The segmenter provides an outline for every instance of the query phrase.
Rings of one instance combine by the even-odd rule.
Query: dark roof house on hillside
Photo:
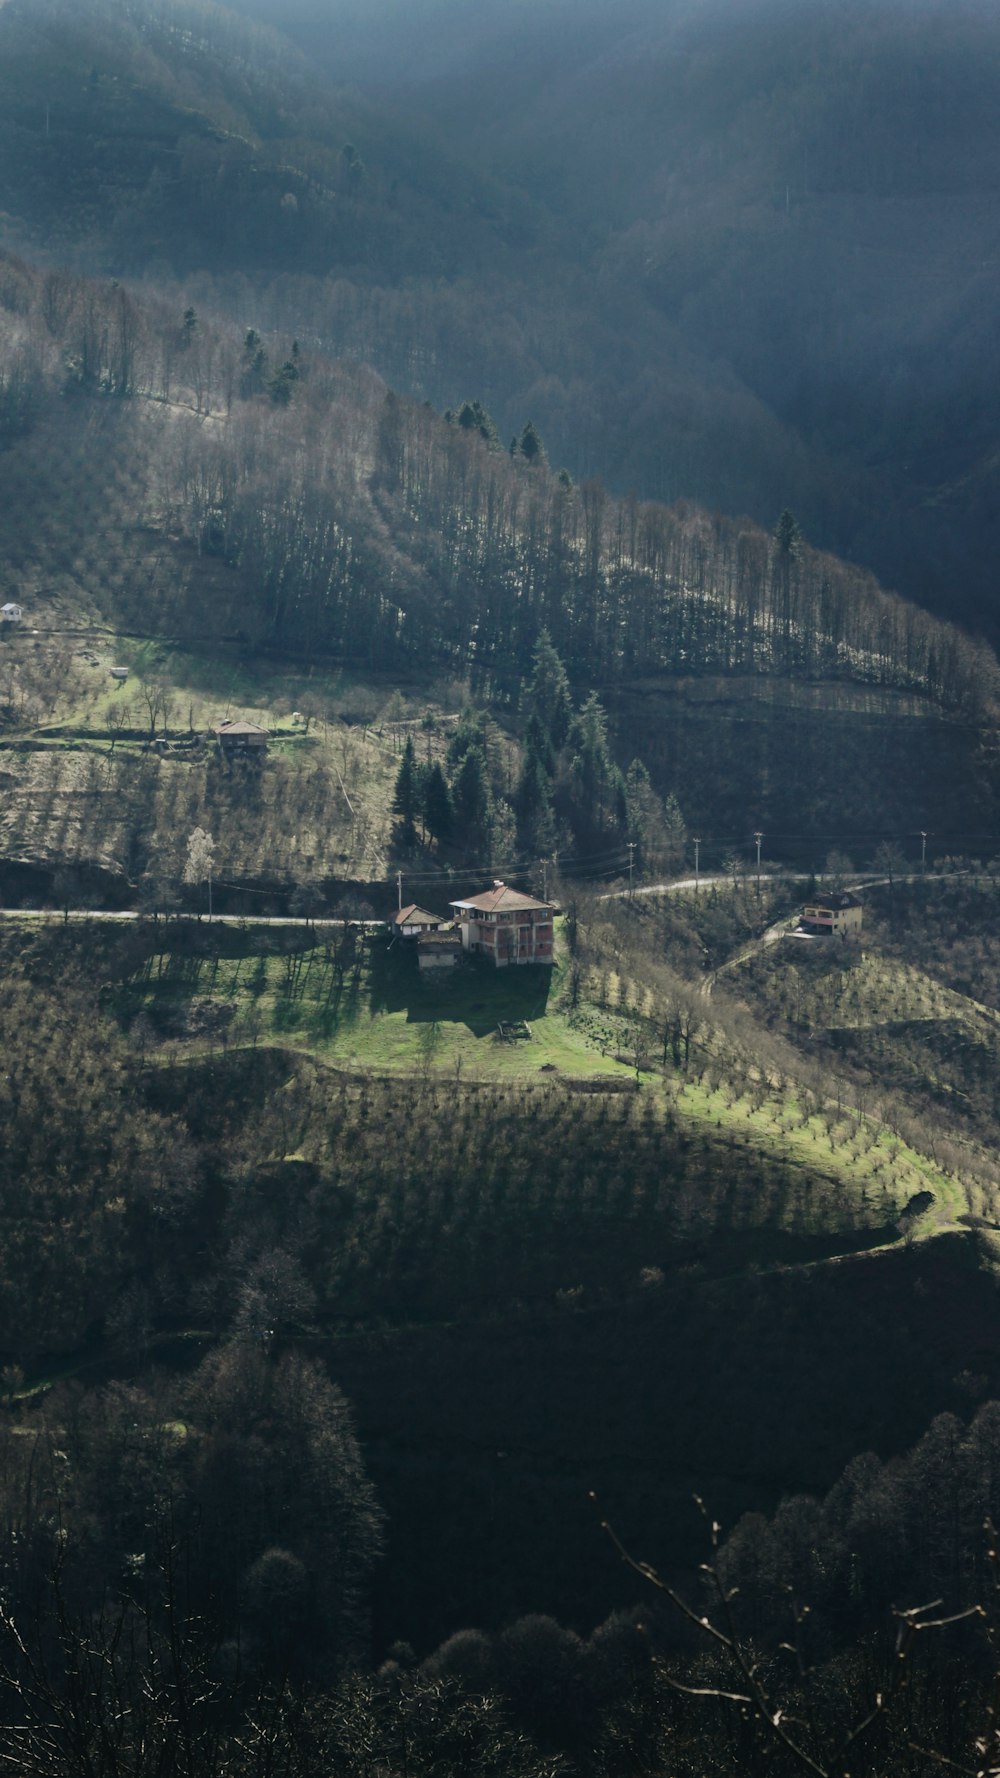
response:
[[[553,961],[553,907],[497,880],[492,889],[470,899],[451,901],[450,906],[456,910],[464,951],[481,953],[490,958],[495,967],[534,964],[551,965]]]
[[[214,732],[221,752],[228,757],[250,754],[257,755],[266,752],[270,731],[258,725],[238,720],[226,719],[215,726]]]

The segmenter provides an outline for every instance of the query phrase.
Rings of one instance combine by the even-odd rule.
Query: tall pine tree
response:
[[[424,779],[422,799],[422,814],[427,831],[434,840],[445,844],[451,839],[454,828],[454,812],[450,790],[441,764],[435,760],[427,770]]]
[[[575,834],[584,847],[592,847],[609,838],[620,828],[624,811],[624,788],[621,774],[614,762],[609,745],[606,715],[596,693],[591,691],[573,722],[569,738],[572,754],[569,778],[569,816]]]
[[[418,786],[416,765],[412,737],[407,736],[393,794],[392,811],[398,818],[400,840],[405,847],[412,848],[416,838],[414,822],[418,807]]]
[[[566,742],[572,716],[572,704],[568,676],[547,629],[540,631],[533,653],[531,673],[523,686],[521,704],[525,719],[535,718],[554,749],[558,752]]]
[[[479,746],[470,746],[462,759],[452,789],[456,840],[467,855],[485,863],[490,857],[492,842],[492,801],[485,757]]]

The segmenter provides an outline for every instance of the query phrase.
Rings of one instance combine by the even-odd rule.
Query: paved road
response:
[[[628,888],[604,893],[597,899],[604,901],[655,895],[665,895],[732,882],[731,873],[701,873],[698,878],[692,877],[667,880],[652,884],[639,886],[630,892]],[[810,883],[822,884],[826,880],[823,873],[812,873],[800,870],[766,870],[761,873],[762,885],[770,881]],[[899,884],[933,880],[943,880],[948,876],[969,875],[973,872],[917,872],[897,874],[892,880]],[[890,885],[889,876],[860,879],[845,886],[855,892],[870,888]],[[744,883],[751,884],[756,880],[752,867],[743,876]]]
[[[664,895],[732,883],[731,873],[715,872],[677,879],[671,879],[652,884],[639,886],[630,892],[627,888],[603,894],[597,899],[606,900],[634,898],[645,896]],[[801,870],[762,870],[761,879],[762,885],[769,881],[783,881],[807,883],[811,880],[820,883],[823,879],[821,874],[812,875]],[[743,880],[750,885],[755,881],[755,874],[752,868],[744,874]]]
[[[208,915],[183,910],[157,916],[164,924],[181,922],[208,925],[298,927],[312,929],[338,929],[344,926],[343,918],[309,918],[288,915],[215,914],[209,919]],[[0,908],[0,918],[46,922],[132,922],[143,919],[153,924],[154,915],[134,909],[112,910],[71,908],[67,913],[60,908],[18,909]],[[728,873],[711,873],[636,887],[631,897],[673,894],[732,882]],[[812,877],[800,871],[769,871],[761,881],[822,882],[822,875]],[[895,877],[897,884],[942,879],[946,876],[966,873],[917,873]],[[765,931],[753,944],[774,943],[788,923],[784,918]],[[855,891],[889,885],[889,877],[862,879],[849,886]],[[625,889],[601,894],[598,901],[630,899],[630,890]],[[378,929],[388,925],[384,920],[351,921],[357,927]]]
[[[158,923],[165,924],[183,923],[219,926],[267,926],[318,929],[343,929],[343,918],[307,919],[303,917],[283,916],[213,914],[210,920],[206,914],[179,911],[157,916]],[[142,921],[154,925],[153,915],[135,910],[69,909],[19,909],[0,909],[0,917],[12,920],[51,923],[124,923]],[[386,927],[384,920],[350,921],[355,927],[376,930]]]

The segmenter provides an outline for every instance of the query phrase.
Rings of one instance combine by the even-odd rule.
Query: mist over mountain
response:
[[[994,311],[1000,26],[983,4],[749,5],[502,5],[481,14],[453,4],[277,6],[249,0],[238,11],[196,0],[170,5],[11,0],[0,11],[0,242],[53,266],[151,283],[167,300],[373,367],[395,389],[441,410],[479,401],[505,441],[533,420],[553,465],[640,498],[685,499],[768,526],[790,508],[810,541],[866,568],[906,596],[995,640],[1000,619],[994,572],[1000,432],[989,395],[1000,364]]]
[[[432,122],[444,144],[533,198],[576,234],[572,253],[592,270],[596,306],[614,294],[645,369],[646,401],[634,386],[634,430],[619,424],[612,396],[601,451],[584,465],[647,494],[688,493],[729,508],[740,498],[761,519],[779,504],[776,479],[823,543],[873,565],[884,579],[941,611],[997,633],[992,579],[997,438],[987,393],[998,369],[995,327],[1000,36],[995,10],[983,4],[789,4],[494,7],[482,17],[456,5],[272,7],[256,2],[331,73]],[[688,430],[677,346],[705,366],[712,411],[766,412],[775,442],[757,476],[736,473],[721,441],[696,462],[677,436]],[[557,432],[560,450],[574,463],[570,416],[545,412],[543,395],[536,419]],[[577,342],[580,371],[593,363],[593,340]],[[747,454],[746,429],[737,423],[732,455]],[[707,424],[694,402],[693,427]]]

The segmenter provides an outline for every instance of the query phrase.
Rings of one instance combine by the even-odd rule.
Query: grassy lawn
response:
[[[278,1044],[312,1054],[329,1065],[379,1073],[437,1074],[463,1082],[501,1078],[522,1082],[599,1076],[635,1080],[635,1062],[615,1060],[634,1053],[636,1019],[582,1002],[571,1005],[568,959],[561,955],[554,967],[501,971],[474,959],[453,970],[421,974],[414,953],[379,936],[356,941],[339,929],[307,936],[231,928],[197,932],[189,928],[156,954],[118,991],[118,1014],[128,1026],[143,1012],[149,1041],[194,1056],[206,1045]],[[780,1160],[808,1177],[818,1211],[838,1196],[873,1224],[890,1224],[909,1201],[927,1192],[934,1198],[913,1226],[918,1237],[936,1234],[969,1208],[961,1185],[873,1118],[843,1105],[831,1130],[822,1115],[804,1110],[789,1089],[759,1102],[691,1076],[642,1071],[641,1080],[661,1108],[696,1129]],[[524,1021],[531,1038],[499,1042],[496,1027]]]
[[[384,937],[352,944],[340,934],[293,941],[295,948],[253,932],[213,930],[211,954],[192,953],[186,944],[154,955],[119,993],[119,1014],[128,1022],[144,1012],[157,1039],[201,1048],[206,1032],[232,1043],[276,1042],[307,1050],[328,1063],[378,1071],[439,1071],[465,1077],[536,1078],[543,1069],[578,1076],[606,1073],[628,1078],[635,1071],[609,1056],[572,1023],[564,1004],[564,966],[499,971],[472,959],[453,970],[421,974],[414,954],[395,945],[390,951]],[[531,1038],[498,1041],[498,1024],[527,1023]]]

